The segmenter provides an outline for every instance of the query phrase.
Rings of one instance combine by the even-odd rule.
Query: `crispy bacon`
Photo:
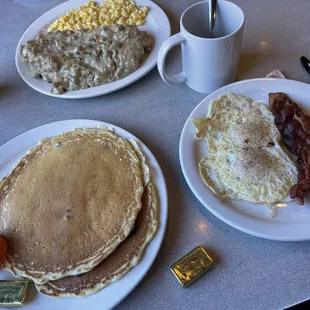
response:
[[[290,191],[290,195],[298,204],[303,205],[304,203],[304,192],[310,189],[310,158],[309,160],[310,152],[310,117],[303,113],[302,109],[295,103],[284,93],[278,92],[280,93],[269,93],[269,106],[275,118],[274,119],[275,124],[279,130],[285,145],[290,152],[297,157],[298,183],[294,185]]]

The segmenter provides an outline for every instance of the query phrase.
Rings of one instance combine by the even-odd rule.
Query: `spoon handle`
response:
[[[217,1],[218,0],[209,0],[209,26],[210,32],[212,37],[214,37],[215,21],[216,17]]]

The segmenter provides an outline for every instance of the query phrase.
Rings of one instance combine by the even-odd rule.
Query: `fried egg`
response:
[[[285,147],[282,143],[280,134],[273,121],[273,116],[268,107],[261,103],[252,101],[251,99],[233,94],[226,94],[211,103],[207,117],[203,119],[193,119],[193,122],[198,130],[196,134],[196,139],[206,139],[208,143],[208,153],[199,164],[200,175],[208,187],[215,193],[223,198],[243,200],[254,203],[262,203],[269,206],[273,206],[282,201],[286,201],[289,190],[297,181],[297,170]]]

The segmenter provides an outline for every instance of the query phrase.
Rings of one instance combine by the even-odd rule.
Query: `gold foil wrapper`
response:
[[[29,281],[25,280],[0,280],[0,307],[16,307],[23,306],[24,301],[25,299]]]
[[[198,246],[179,260],[174,264],[170,268],[178,280],[180,284],[184,287],[188,286],[190,284],[207,271],[213,266],[213,261],[202,246]]]

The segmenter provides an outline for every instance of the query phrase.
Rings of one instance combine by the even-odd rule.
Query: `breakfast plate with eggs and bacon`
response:
[[[310,138],[310,85],[300,82],[281,79],[253,79],[227,85],[206,97],[193,111],[188,118],[182,132],[179,151],[182,170],[187,183],[200,202],[212,213],[226,223],[244,232],[267,239],[286,241],[310,240],[310,200],[307,196],[307,192],[310,188],[309,142]]]

